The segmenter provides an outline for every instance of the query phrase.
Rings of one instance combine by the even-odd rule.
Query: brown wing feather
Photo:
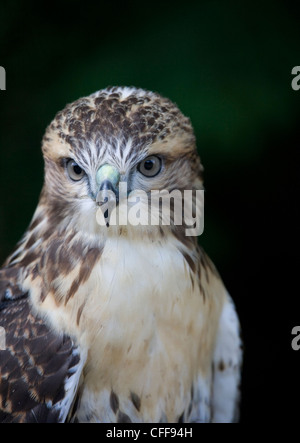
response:
[[[70,337],[59,335],[50,329],[41,318],[37,317],[32,311],[28,294],[22,294],[14,282],[14,276],[18,271],[5,268],[0,271],[0,326],[4,328],[5,332],[6,350],[0,350],[0,422],[55,422],[62,421],[68,412],[63,410],[69,403],[64,401],[67,395],[74,395],[75,393],[66,388],[66,384],[78,369],[80,357]]]

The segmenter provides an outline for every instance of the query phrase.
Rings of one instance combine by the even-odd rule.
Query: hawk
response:
[[[203,190],[203,168],[197,153],[194,133],[190,122],[171,101],[155,93],[131,87],[110,87],[67,105],[48,126],[42,144],[45,167],[44,184],[38,205],[28,229],[0,270],[0,326],[5,332],[5,348],[0,351],[0,422],[232,422],[238,419],[239,388],[242,356],[239,321],[234,305],[214,265],[197,242],[197,236],[187,236],[183,224],[110,223],[109,212],[101,207],[109,201],[109,193],[116,196],[115,211],[121,207],[118,186],[121,182],[127,185],[126,201],[140,191],[147,195],[153,190]],[[99,223],[99,209],[103,214],[105,223]]]

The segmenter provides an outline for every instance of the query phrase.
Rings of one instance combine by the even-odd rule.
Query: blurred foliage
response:
[[[55,115],[65,104],[109,85],[132,85],[156,91],[172,99],[191,120],[197,136],[199,152],[205,167],[205,229],[200,241],[217,264],[229,289],[237,303],[250,356],[264,355],[265,349],[260,338],[267,316],[275,316],[275,304],[270,305],[265,295],[271,291],[269,283],[259,287],[261,310],[257,311],[250,302],[257,289],[257,280],[266,278],[266,263],[282,263],[295,239],[283,217],[296,207],[295,191],[298,174],[299,125],[298,121],[300,92],[291,89],[291,69],[300,64],[299,55],[300,30],[299,23],[299,1],[282,2],[278,0],[175,2],[141,2],[136,0],[119,2],[83,2],[78,0],[46,3],[28,0],[2,1],[0,19],[0,65],[5,67],[7,76],[7,91],[0,91],[0,190],[0,261],[4,259],[26,229],[37,203],[43,180],[43,166],[40,144],[45,129]],[[260,385],[253,385],[252,377],[259,381],[264,370],[266,376],[272,372],[272,345],[264,367],[253,367],[246,386],[246,400]],[[275,283],[278,290],[286,291],[288,286]],[[270,272],[270,279],[274,278],[275,265]]]

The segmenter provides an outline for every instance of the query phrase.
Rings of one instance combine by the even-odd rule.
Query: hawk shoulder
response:
[[[0,351],[0,422],[44,422],[65,422],[74,400],[83,364],[79,349],[69,336],[57,333],[48,326],[43,319],[37,316],[32,309],[28,293],[23,293],[15,282],[17,278],[18,268],[10,267],[0,269],[0,326],[5,330],[5,349]]]

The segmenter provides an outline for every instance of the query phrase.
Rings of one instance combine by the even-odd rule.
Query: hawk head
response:
[[[75,228],[89,235],[114,235],[120,233],[120,229],[104,229],[99,220],[99,206],[103,205],[113,193],[116,197],[115,202],[118,207],[120,195],[120,184],[123,184],[123,197],[132,204],[140,194],[149,196],[152,190],[164,190],[170,192],[174,190],[202,189],[201,177],[202,167],[196,151],[195,139],[190,121],[179,110],[175,104],[157,94],[140,89],[115,87],[99,91],[66,106],[64,110],[58,113],[47,129],[42,148],[45,161],[45,180],[41,203],[44,207],[47,219],[55,220],[56,228],[63,229]],[[122,228],[122,232],[127,232],[127,228]]]

